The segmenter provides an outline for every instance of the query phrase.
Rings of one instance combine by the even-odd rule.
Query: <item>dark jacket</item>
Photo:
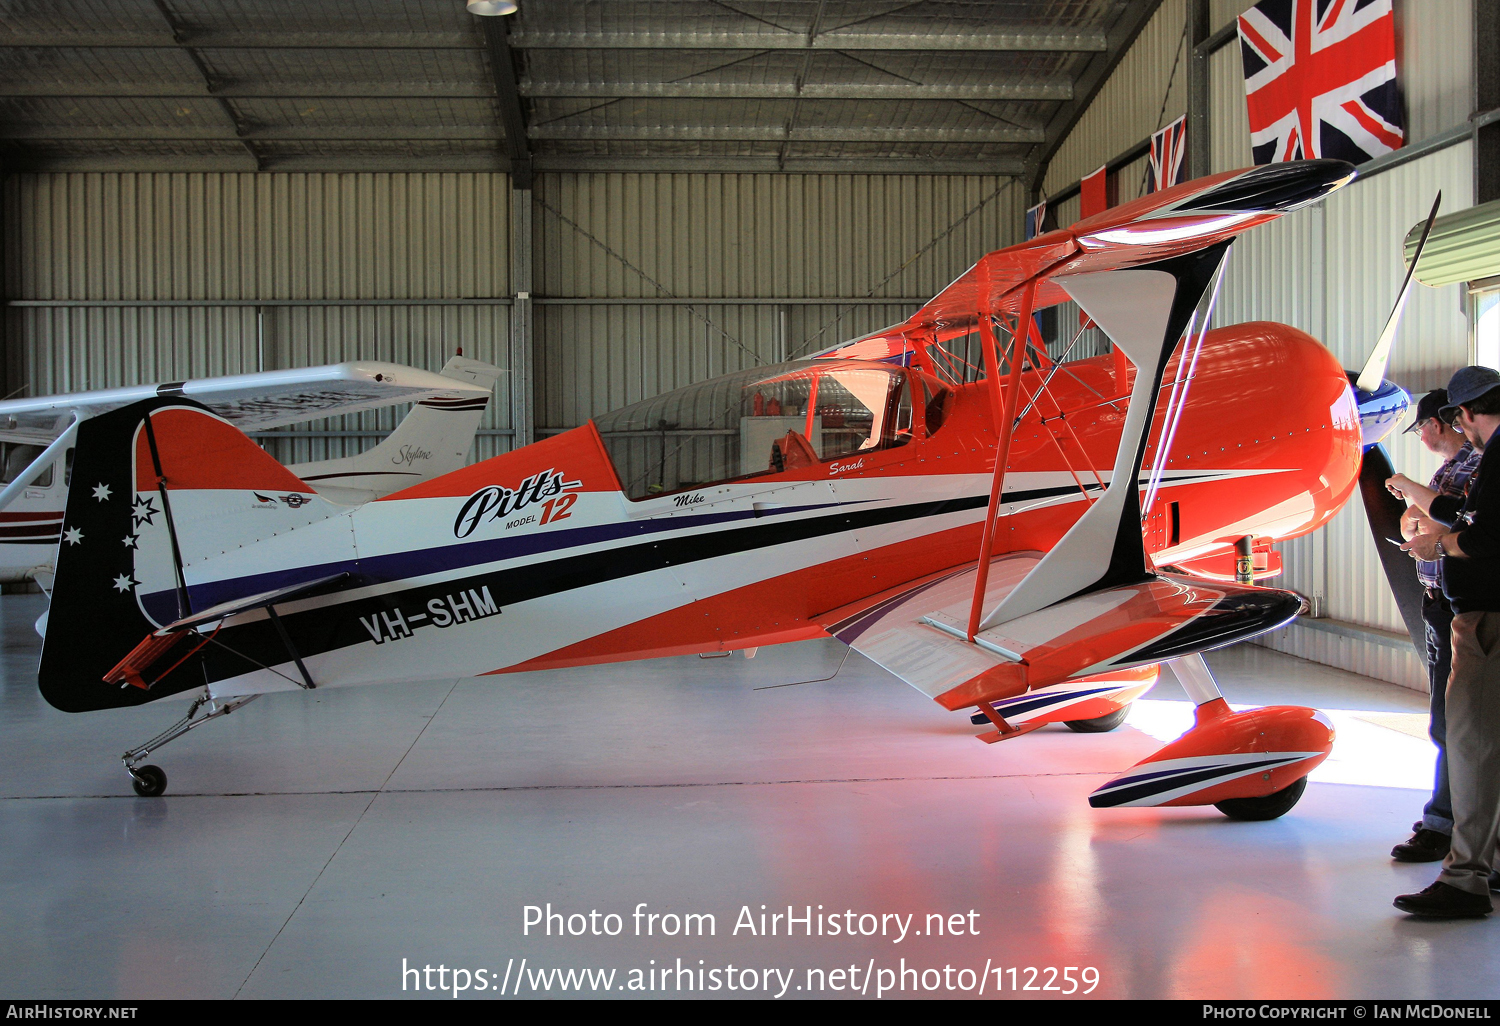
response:
[[[1432,518],[1458,531],[1458,543],[1465,554],[1464,558],[1448,557],[1443,560],[1443,590],[1456,614],[1480,611],[1500,611],[1500,431],[1490,441],[1462,499],[1444,494],[1435,498],[1431,507]]]

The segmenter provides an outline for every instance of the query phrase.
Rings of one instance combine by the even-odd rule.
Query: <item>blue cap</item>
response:
[[[1448,400],[1438,413],[1447,419],[1456,415],[1459,406],[1470,403],[1496,388],[1500,388],[1500,371],[1491,368],[1479,366],[1467,366],[1457,370],[1451,378],[1447,388]]]

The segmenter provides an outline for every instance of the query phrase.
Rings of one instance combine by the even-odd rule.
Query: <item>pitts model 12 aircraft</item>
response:
[[[1273,630],[1298,614],[1297,595],[1252,584],[1256,564],[1274,572],[1268,545],[1324,525],[1356,489],[1364,445],[1395,424],[1405,394],[1354,392],[1347,374],[1314,338],[1269,322],[1205,330],[1232,236],[1327,195],[1354,178],[1352,166],[1324,159],[1204,177],[987,256],[903,324],[809,360],[745,371],[659,396],[567,432],[351,509],[331,501],[198,403],[172,396],[151,399],[82,422],[53,599],[53,623],[88,624],[90,645],[54,629],[42,648],[40,690],[56,708],[81,712],[194,693],[184,719],[124,758],[139,794],[162,794],[166,774],[142,762],[152,749],[266,692],[543,669],[837,637],[952,710],[976,709],[998,741],[1056,720],[1108,730],[1169,660],[1199,706],[1195,729],[1091,796],[1095,806],[1215,804],[1229,815],[1261,819],[1285,813],[1330,749],[1334,731],[1321,713],[1295,706],[1231,713],[1199,653]],[[1116,354],[1064,363],[1047,359],[1032,314],[1072,299],[1117,346]],[[979,332],[985,376],[961,365],[953,342]],[[259,498],[289,492],[307,497],[296,507]]]

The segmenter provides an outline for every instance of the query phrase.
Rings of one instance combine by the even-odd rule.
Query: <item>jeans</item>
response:
[[[1438,752],[1432,796],[1423,809],[1422,828],[1451,836],[1454,825],[1447,752],[1446,694],[1451,670],[1452,654],[1451,627],[1454,615],[1445,597],[1439,592],[1435,597],[1423,597],[1422,615],[1426,628],[1427,665],[1430,687],[1430,717],[1429,734]]]

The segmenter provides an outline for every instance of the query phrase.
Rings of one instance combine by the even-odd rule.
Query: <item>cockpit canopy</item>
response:
[[[924,388],[905,368],[859,361],[799,361],[740,372],[681,388],[597,418],[595,422],[628,497],[636,500],[721,482],[787,472],[857,454],[901,446],[911,439],[914,426],[912,388]]]

